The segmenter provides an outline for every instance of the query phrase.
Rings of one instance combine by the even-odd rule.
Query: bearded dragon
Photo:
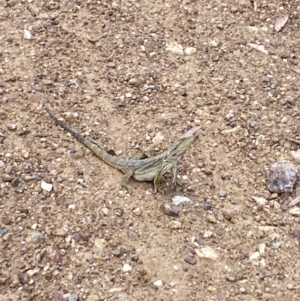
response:
[[[166,151],[152,157],[141,159],[127,159],[114,156],[102,149],[96,144],[87,138],[73,130],[68,125],[51,113],[49,109],[45,108],[47,112],[54,121],[58,125],[68,132],[89,149],[97,156],[110,166],[124,173],[121,183],[121,186],[125,187],[131,193],[131,188],[128,184],[129,179],[133,178],[138,181],[153,181],[154,185],[154,191],[159,192],[163,194],[164,192],[161,186],[161,180],[165,173],[171,171],[173,176],[172,182],[175,184],[180,184],[177,178],[177,163],[196,137],[196,133],[199,129],[199,127],[192,128],[175,140]]]

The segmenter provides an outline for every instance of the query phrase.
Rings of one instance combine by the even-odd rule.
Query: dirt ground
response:
[[[0,300],[89,300],[219,300],[300,300],[300,263],[299,259],[300,213],[297,207],[288,208],[289,201],[300,194],[300,187],[296,185],[293,193],[279,195],[269,192],[266,186],[267,174],[272,163],[284,159],[298,164],[290,153],[300,146],[287,138],[298,139],[300,129],[299,95],[300,60],[299,27],[300,1],[243,0],[215,1],[194,0],[144,1],[74,1],[0,0],[0,264]],[[123,157],[131,157],[139,148],[151,155],[161,152],[182,133],[193,126],[201,126],[200,135],[180,161],[179,171],[184,185],[174,188],[167,176],[164,195],[154,193],[152,183],[132,181],[133,194],[120,189],[121,173],[108,166],[53,122],[44,110],[45,105],[79,132],[87,135],[103,148]],[[174,195],[187,196],[193,204],[179,206],[179,216],[170,216],[160,209],[171,202]],[[279,33],[274,28],[275,20],[286,15],[290,18]]]

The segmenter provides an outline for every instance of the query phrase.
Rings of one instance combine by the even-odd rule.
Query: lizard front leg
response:
[[[122,177],[121,186],[122,187],[124,187],[131,195],[132,191],[132,187],[128,184],[129,179],[132,177],[133,173],[134,173],[132,169],[127,169],[129,170],[124,170],[124,176]]]
[[[173,174],[172,182],[173,184],[181,186],[182,184],[181,180],[178,179],[177,175],[178,165],[178,161],[176,160],[177,161],[173,161],[172,164],[172,176]]]

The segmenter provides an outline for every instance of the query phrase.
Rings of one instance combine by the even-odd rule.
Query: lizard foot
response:
[[[128,184],[122,183],[120,188],[125,188],[129,194],[132,194],[133,189],[132,186],[131,186]]]

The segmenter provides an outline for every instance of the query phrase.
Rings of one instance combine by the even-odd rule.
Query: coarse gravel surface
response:
[[[300,194],[297,182],[293,193],[273,194],[266,188],[268,171],[273,162],[287,160],[299,165],[290,152],[298,150],[300,143],[299,66],[300,42],[300,1],[243,0],[93,1],[0,0],[0,278],[0,300],[10,301],[21,300],[87,301],[108,300],[210,300],[215,301],[300,300],[300,262],[299,258],[300,212],[298,205],[289,208],[290,201]],[[45,111],[45,105],[77,131],[87,136],[103,148],[127,159],[140,149],[151,155],[164,151],[171,142],[192,126],[201,126],[200,135],[180,161],[179,170],[183,185],[175,188],[171,184],[171,177],[166,177],[165,194],[154,194],[152,183],[130,181],[134,191],[131,195],[120,188],[122,173],[108,166],[52,121]],[[175,195],[188,197],[193,203],[173,208],[176,213],[168,215],[162,208],[170,206]],[[289,15],[287,22],[279,32],[273,28],[277,19]]]

